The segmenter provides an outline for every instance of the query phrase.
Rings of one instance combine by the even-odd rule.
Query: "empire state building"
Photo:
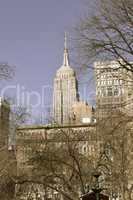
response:
[[[57,70],[56,75],[54,79],[53,101],[53,121],[59,125],[68,124],[71,122],[72,116],[72,108],[73,104],[79,100],[78,98],[78,94],[77,81],[75,73],[73,69],[71,68],[69,60],[69,54],[67,46],[67,42],[66,33],[65,35],[64,50],[63,61],[63,65]]]

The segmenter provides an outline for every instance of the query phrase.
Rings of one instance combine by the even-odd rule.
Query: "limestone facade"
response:
[[[109,114],[111,109],[112,110],[120,110],[124,112],[128,113],[128,115],[133,115],[133,92],[132,94],[133,88],[133,73],[128,71],[122,67],[121,66],[118,61],[107,61],[105,62],[95,62],[94,66],[95,70],[96,91],[96,103],[97,117],[100,118],[106,118]]]

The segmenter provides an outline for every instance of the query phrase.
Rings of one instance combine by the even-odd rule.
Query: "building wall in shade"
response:
[[[8,143],[9,129],[9,119],[10,107],[8,103],[9,102],[7,102],[0,97],[0,147],[2,147],[6,145],[6,147],[8,147]]]

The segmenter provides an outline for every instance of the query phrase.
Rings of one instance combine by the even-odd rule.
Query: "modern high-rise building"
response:
[[[67,46],[67,42],[66,33],[65,35],[64,56],[63,60],[63,64],[57,71],[56,75],[54,79],[53,101],[53,118],[54,122],[60,125],[61,124],[68,124],[71,122],[72,118],[72,105],[79,100],[78,97],[78,90],[77,81],[76,77],[75,72],[70,65],[69,58],[69,54]]]

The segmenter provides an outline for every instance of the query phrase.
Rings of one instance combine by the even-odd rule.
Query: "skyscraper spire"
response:
[[[64,49],[67,49],[67,33],[65,31],[64,38]]]
[[[69,66],[70,65],[69,62],[69,55],[67,47],[67,35],[65,31],[64,40],[64,53],[63,66]]]

